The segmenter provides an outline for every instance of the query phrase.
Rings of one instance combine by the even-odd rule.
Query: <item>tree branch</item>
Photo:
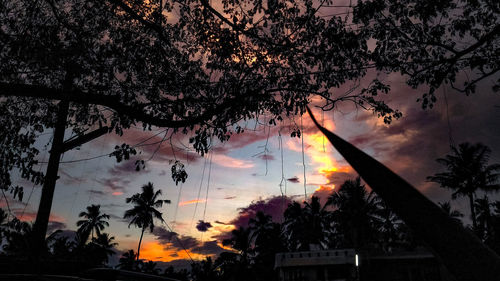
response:
[[[128,116],[135,120],[159,127],[180,128],[188,127],[193,125],[198,124],[211,120],[216,113],[221,111],[236,99],[232,99],[228,101],[215,106],[211,109],[189,118],[174,120],[174,115],[168,118],[146,113],[140,104],[134,105],[129,105],[122,102],[119,96],[113,95],[102,95],[87,93],[75,90],[69,93],[65,93],[61,90],[39,85],[30,85],[20,84],[0,83],[0,96],[13,96],[52,100],[66,100],[72,102],[83,104],[93,104],[107,107],[122,115]]]

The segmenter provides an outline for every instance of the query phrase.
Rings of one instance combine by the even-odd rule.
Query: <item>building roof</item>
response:
[[[280,253],[276,254],[275,261],[275,268],[286,267],[309,266],[324,265],[347,264],[355,264],[355,259],[356,253],[354,249],[337,249],[333,250],[328,250],[308,251],[298,252]]]

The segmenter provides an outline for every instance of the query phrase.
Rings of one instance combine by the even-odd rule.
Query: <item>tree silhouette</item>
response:
[[[67,259],[71,258],[74,249],[75,243],[71,242],[68,237],[60,236],[58,236],[53,242],[50,246],[51,250],[53,256],[63,259]]]
[[[461,223],[461,218],[464,216],[460,211],[451,209],[451,204],[448,202],[440,202],[438,204],[445,213],[450,217]]]
[[[134,250],[131,249],[124,253],[122,255],[119,260],[118,268],[125,270],[129,270],[131,271],[136,269],[136,266],[137,256],[134,251]]]
[[[71,0],[38,2],[34,6],[31,0],[9,0],[4,2],[5,12],[0,13],[0,25],[9,28],[2,31],[2,49],[0,53],[0,95],[5,98],[0,105],[0,120],[6,129],[2,131],[0,146],[2,160],[0,188],[22,194],[11,179],[11,170],[18,169],[22,177],[43,186],[34,232],[38,243],[42,243],[46,233],[61,154],[104,134],[115,132],[120,135],[134,124],[142,123],[145,129],[157,126],[184,133],[193,132],[192,145],[196,151],[203,154],[208,150],[211,136],[226,141],[233,132],[243,132],[237,122],[259,116],[264,112],[271,115],[269,123],[274,124],[285,116],[301,114],[312,96],[320,97],[324,110],[332,109],[341,102],[353,102],[376,112],[388,122],[402,114],[388,107],[378,93],[387,93],[390,87],[375,79],[367,88],[345,94],[335,90],[346,82],[363,78],[370,69],[400,72],[411,77],[407,83],[413,87],[423,84],[429,85],[430,92],[422,98],[424,107],[435,102],[434,90],[444,83],[454,83],[458,72],[468,69],[479,75],[467,81],[462,90],[470,94],[478,82],[497,73],[499,69],[497,63],[499,25],[488,20],[496,17],[498,9],[487,0],[468,2],[459,8],[453,1],[423,4],[419,1],[408,1],[404,10],[399,1],[361,1],[353,7],[353,23],[348,22],[343,15],[325,15],[332,7],[312,1],[294,1],[289,5],[272,1],[267,7],[260,1],[248,1],[245,6],[236,0],[225,3],[224,12],[219,11],[206,0],[189,2],[179,6],[175,1],[140,1],[108,0],[90,5],[86,2]],[[36,170],[38,150],[33,145],[43,132],[51,129],[54,133],[46,175]],[[134,146],[122,144],[112,154],[120,161],[136,153]],[[185,181],[186,172],[173,168],[174,181]],[[64,130],[72,129],[76,136],[74,140],[64,140]],[[367,45],[372,38],[378,41],[374,50]],[[181,15],[172,21],[170,15],[175,12]]]
[[[404,227],[404,223],[397,216],[393,211],[384,201],[380,200],[377,205],[378,205],[376,212],[377,218],[373,222],[376,228],[376,232],[380,235],[378,243],[381,245],[382,249],[386,252],[391,252],[393,248],[395,248],[406,242],[403,231]]]
[[[274,270],[274,266],[275,254],[286,251],[286,247],[285,242],[282,236],[282,232],[281,225],[272,221],[272,217],[263,213],[264,212],[259,211],[254,218],[249,219],[249,227],[252,231],[251,236],[253,240],[254,250],[253,248],[254,254],[252,265],[252,270],[254,273],[254,280],[272,280],[276,279],[276,274]],[[216,263],[220,260],[217,258]]]
[[[325,207],[328,205],[321,206],[319,197],[313,196],[310,202],[304,202],[304,207],[302,208],[299,203],[295,202],[289,205],[284,214],[285,221],[283,230],[286,234],[290,250],[309,250],[311,245],[316,245],[323,248],[326,248],[328,244],[328,236],[327,234],[330,229],[330,216]]]
[[[486,195],[482,198],[475,199],[474,205],[477,215],[477,229],[474,230],[478,235],[480,239],[484,241],[491,240],[491,237],[494,236],[494,232],[493,228],[494,224],[494,215],[491,209],[493,205],[489,200],[489,199]]]
[[[176,279],[180,281],[189,281],[189,271],[188,273],[187,269],[182,269],[176,272],[173,266],[170,266],[165,269],[163,274],[161,275],[170,278]]]
[[[375,159],[320,125],[309,108],[307,107],[308,112],[317,128],[324,134],[332,144],[346,160],[370,186],[394,211],[417,236],[440,256],[442,262],[457,279],[466,281],[475,280],[479,281],[489,279],[493,279],[500,274],[500,257],[483,244],[472,234],[450,218],[437,206],[406,181]]]
[[[421,98],[423,108],[433,106],[437,99],[434,91],[444,84],[449,84],[456,90],[468,95],[475,92],[476,85],[481,81],[493,76],[500,71],[497,54],[500,50],[498,42],[500,31],[500,25],[498,21],[492,22],[488,19],[498,18],[498,5],[486,0],[480,0],[472,2],[442,1],[423,2],[415,0],[409,0],[404,3],[394,0],[379,0],[375,1],[359,1],[353,12],[353,23],[360,28],[360,33],[378,42],[371,54],[376,68],[399,72],[407,78],[407,84],[414,88],[424,84],[428,90]],[[493,91],[498,91],[499,81],[492,79],[492,85]],[[466,79],[462,79],[462,74],[466,73]]]
[[[149,274],[158,275],[160,271],[160,269],[156,267],[157,265],[158,264],[152,261],[148,261],[144,263],[143,263],[141,268],[142,272]]]
[[[96,238],[92,239],[88,246],[91,253],[92,261],[97,264],[102,265],[108,263],[109,257],[115,254],[113,248],[119,244],[112,242],[116,237],[111,236],[107,233],[99,233]]]
[[[7,212],[4,209],[0,208],[0,244],[3,240],[3,236],[6,229],[5,229],[6,227],[8,216]]]
[[[245,263],[247,262],[250,255],[252,251],[252,244],[251,231],[249,228],[241,227],[231,231],[231,238],[223,240],[223,245],[230,245],[234,249],[240,251],[241,260]]]
[[[217,281],[219,277],[219,275],[217,271],[213,261],[212,261],[211,257],[206,257],[205,259],[198,263],[192,263],[191,274],[194,281]]]
[[[110,218],[108,214],[101,214],[100,209],[100,205],[92,205],[87,207],[87,212],[83,211],[78,216],[85,219],[79,221],[75,224],[79,227],[78,232],[82,233],[82,238],[86,241],[91,234],[91,239],[94,239],[94,230],[98,236],[100,235],[102,230],[110,224],[106,221]]]
[[[135,206],[131,209],[127,210],[124,215],[124,219],[130,219],[129,228],[132,224],[141,229],[141,234],[138,246],[137,256],[137,260],[139,260],[140,250],[143,234],[148,227],[152,233],[154,226],[154,219],[157,219],[163,222],[162,213],[157,210],[157,208],[161,208],[164,203],[170,203],[170,200],[162,200],[158,198],[163,192],[160,190],[155,191],[152,183],[150,182],[142,186],[142,192],[134,194],[132,197],[126,198],[126,203],[130,203]]]
[[[474,200],[475,193],[480,190],[486,192],[491,192],[499,190],[500,186],[497,182],[500,176],[496,171],[500,171],[500,164],[496,164],[488,165],[489,158],[491,151],[488,147],[478,143],[473,145],[469,143],[461,143],[458,147],[452,146],[451,153],[442,158],[437,159],[437,162],[447,167],[448,172],[437,173],[433,176],[426,177],[430,181],[439,183],[441,187],[453,190],[452,199],[460,197],[468,197],[471,213],[471,219],[473,223],[473,228],[478,229],[477,220],[475,211]]]
[[[310,1],[299,1],[290,8],[283,5],[264,9],[260,1],[248,2],[243,13],[238,13],[239,3],[228,2],[224,13],[230,14],[228,19],[206,1],[183,3],[181,10],[175,1],[132,1],[116,0],[102,1],[92,5],[77,0],[45,1],[33,5],[29,0],[6,0],[6,12],[0,13],[0,26],[9,26],[3,33],[2,50],[0,54],[0,93],[2,97],[0,121],[7,129],[2,131],[0,148],[4,166],[0,167],[1,188],[18,192],[19,187],[11,179],[11,170],[18,169],[21,177],[43,185],[41,201],[35,224],[36,237],[41,241],[45,235],[51,208],[61,154],[105,134],[114,132],[120,135],[134,124],[141,123],[145,130],[155,126],[186,134],[193,131],[192,146],[200,154],[208,152],[210,137],[226,141],[233,132],[244,132],[237,122],[257,117],[265,112],[271,115],[270,123],[275,124],[286,116],[302,113],[311,95],[321,96],[327,109],[341,102],[356,102],[388,119],[399,117],[400,113],[390,108],[375,94],[389,90],[378,83],[371,84],[369,90],[338,96],[331,90],[350,80],[363,77],[371,66],[366,40],[336,15],[325,21],[321,9],[312,9]],[[46,173],[36,170],[39,150],[33,145],[45,130],[54,130]],[[124,144],[111,153],[119,162],[136,153],[134,145]],[[175,163],[172,175],[175,182],[184,181],[188,174]],[[73,130],[75,138],[64,140],[65,129]],[[170,15],[176,11],[183,15],[172,22]],[[268,26],[274,26],[271,35]],[[301,5],[311,7],[303,10]]]
[[[368,192],[362,184],[359,177],[354,180],[348,180],[341,185],[339,190],[331,195],[328,199],[327,204],[336,208],[333,212],[332,216],[335,223],[338,235],[340,235],[340,242],[343,247],[352,247],[359,249],[366,246],[376,238],[376,230],[375,225],[379,219],[377,216],[379,200],[373,192]]]

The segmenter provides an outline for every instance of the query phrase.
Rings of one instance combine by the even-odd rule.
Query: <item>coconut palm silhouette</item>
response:
[[[442,158],[437,159],[438,162],[446,167],[448,171],[440,173],[427,177],[429,181],[439,183],[441,187],[453,190],[452,199],[463,197],[468,197],[471,211],[471,219],[473,224],[473,228],[477,230],[477,224],[476,209],[474,205],[475,195],[477,191],[481,190],[485,192],[490,192],[499,190],[500,186],[497,182],[500,176],[500,173],[494,173],[500,170],[500,164],[496,164],[488,165],[489,158],[491,151],[488,147],[480,143],[472,144],[466,142],[458,145],[458,147],[452,146],[451,153]]]
[[[108,214],[101,214],[100,209],[100,205],[94,205],[94,204],[86,207],[86,211],[81,212],[78,217],[83,217],[84,219],[77,221],[77,226],[79,227],[78,231],[82,236],[82,238],[85,242],[91,235],[91,239],[95,239],[94,232],[99,236],[102,230],[110,224],[106,221],[110,218]]]
[[[164,200],[158,199],[162,192],[161,190],[155,191],[152,183],[150,182],[142,186],[142,192],[134,194],[132,197],[126,198],[126,202],[135,205],[132,209],[127,210],[124,215],[124,219],[130,219],[129,228],[132,224],[141,229],[141,234],[138,246],[137,255],[137,260],[139,260],[140,253],[140,249],[144,233],[148,227],[152,233],[154,226],[154,218],[164,222],[161,212],[156,209],[161,208],[164,203],[170,203],[170,200]]]

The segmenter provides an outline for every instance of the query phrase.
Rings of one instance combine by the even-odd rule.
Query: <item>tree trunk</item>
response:
[[[54,134],[48,163],[41,195],[40,202],[35,223],[33,229],[33,237],[35,245],[35,255],[38,256],[43,247],[44,243],[50,215],[55,187],[58,177],[57,175],[61,156],[67,117],[69,105],[67,101],[60,101],[57,116],[57,120],[54,129]]]
[[[139,261],[140,250],[141,244],[143,238],[143,234],[144,234],[146,228],[144,227],[143,226],[142,230],[138,246],[137,257],[137,261]]]
[[[433,252],[436,258],[453,274],[457,281],[469,281],[500,280],[500,257],[480,241],[476,236],[450,217],[439,207],[428,199],[410,184],[389,169],[373,158],[321,126],[315,119],[309,108],[307,109],[315,124],[326,136],[332,144],[365,181],[410,228],[419,237],[426,243]]]
[[[473,193],[469,193],[468,198],[469,196],[469,200],[471,211],[471,218],[473,226],[474,231],[477,231],[477,223],[475,210],[474,203],[474,195]]]

